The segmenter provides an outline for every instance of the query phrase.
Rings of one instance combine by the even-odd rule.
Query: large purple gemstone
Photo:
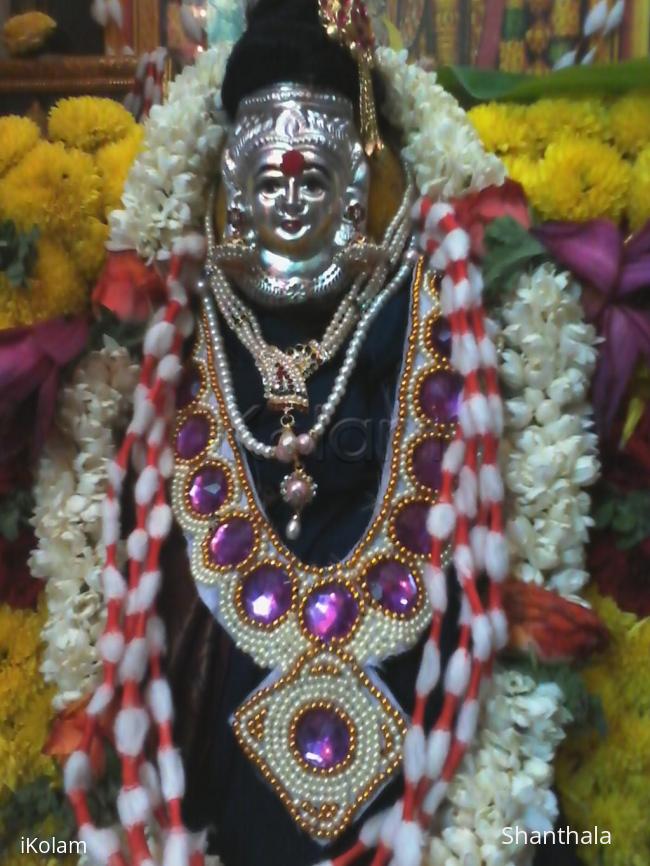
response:
[[[246,613],[250,619],[264,625],[270,625],[280,618],[289,610],[292,600],[292,583],[286,572],[278,566],[268,565],[262,565],[249,574],[243,583],[241,599]]]
[[[359,612],[358,604],[353,594],[348,587],[336,581],[332,581],[318,587],[311,592],[307,598],[303,610],[304,623],[308,631],[325,642],[345,637],[351,630],[355,623]]]
[[[198,470],[191,479],[188,493],[191,506],[194,511],[201,515],[207,515],[216,512],[226,500],[228,492],[228,484],[226,474],[220,467],[208,465]]]
[[[371,595],[379,604],[391,612],[397,614],[409,614],[417,604],[418,596],[418,585],[406,566],[397,561],[387,560],[378,563],[369,570],[366,576],[366,584]]]
[[[243,517],[232,517],[218,526],[209,542],[210,558],[215,564],[221,567],[235,566],[247,559],[253,549],[254,539],[254,532],[251,523]]]
[[[210,424],[208,418],[204,415],[192,415],[183,423],[178,432],[176,439],[176,451],[181,458],[189,460],[199,455],[208,446],[210,435]]]
[[[441,440],[436,438],[428,438],[417,445],[413,451],[411,469],[419,483],[433,490],[437,490],[440,488],[442,472],[442,461],[444,454],[445,443]]]
[[[462,378],[456,373],[445,371],[440,371],[429,375],[421,382],[419,397],[421,407],[426,416],[437,423],[450,423],[456,421],[458,417],[459,402],[462,385]]]
[[[451,354],[452,340],[451,328],[447,319],[441,316],[436,319],[431,325],[429,333],[430,346],[441,355],[446,358],[450,358]]]
[[[178,387],[176,397],[176,405],[178,409],[184,408],[198,396],[201,388],[201,379],[198,369],[194,363],[190,363],[183,371]]]
[[[346,723],[333,709],[323,708],[314,708],[306,711],[298,720],[295,726],[295,745],[303,760],[310,766],[318,770],[327,771],[331,770],[345,761],[349,754],[351,746],[351,733]]]
[[[411,552],[422,555],[427,555],[431,548],[431,539],[426,527],[427,518],[430,506],[423,502],[413,502],[405,505],[395,514],[394,523],[395,533],[400,543]]]

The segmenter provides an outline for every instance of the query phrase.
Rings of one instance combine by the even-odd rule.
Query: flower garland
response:
[[[552,683],[537,684],[529,677],[516,670],[497,669],[486,696],[482,720],[475,743],[450,787],[447,802],[431,840],[429,857],[431,865],[459,866],[468,863],[502,866],[525,862],[533,857],[521,842],[504,846],[503,828],[517,826],[540,830],[551,829],[557,816],[557,801],[550,789],[555,748],[564,736],[563,729],[571,718],[563,706],[563,695],[558,686]]]
[[[110,250],[136,249],[143,259],[168,259],[174,241],[183,232],[199,225],[205,210],[205,183],[210,169],[214,164],[224,128],[215,120],[208,94],[219,93],[230,46],[224,45],[199,55],[195,65],[186,67],[170,86],[167,102],[162,106],[154,106],[145,127],[143,150],[127,180],[122,198],[123,209],[113,212],[109,218],[110,238],[108,246]]]
[[[144,150],[130,175],[123,199],[124,208],[110,217],[112,249],[136,248],[146,258],[168,258],[173,237],[196,224],[204,208],[205,179],[224,130],[209,114],[206,94],[218,90],[227,52],[226,48],[207,52],[172,85],[169,104],[154,111],[145,132]],[[486,156],[476,135],[457,103],[436,84],[434,75],[406,65],[404,56],[385,49],[380,51],[380,65],[389,81],[388,110],[392,120],[404,127],[407,139],[404,154],[413,165],[419,185],[438,195],[457,195],[502,181],[504,172],[497,156]],[[450,790],[441,839],[432,842],[434,862],[444,845],[454,852],[471,827],[477,827],[473,845],[485,845],[493,830],[479,820],[485,802],[469,797],[466,773],[473,774],[473,767],[497,768],[504,749],[513,746],[503,720],[525,712],[521,702],[527,702],[531,720],[542,705],[545,724],[531,724],[531,734],[547,764],[532,763],[530,742],[523,737],[517,747],[525,770],[538,787],[537,809],[520,809],[520,821],[530,829],[539,826],[541,814],[547,823],[555,817],[555,799],[549,788],[551,775],[548,763],[561,736],[560,727],[568,718],[559,709],[558,690],[547,684],[538,686],[517,674],[502,672],[497,675],[485,713],[486,728],[461,767],[461,776]],[[547,341],[552,336],[561,347],[555,379],[565,376],[571,385],[567,394],[557,384],[559,407],[550,405],[539,430],[552,424],[552,416],[584,400],[589,367],[593,362],[592,336],[576,324],[578,312],[574,296],[567,298],[561,293],[567,281],[546,271],[521,279],[514,301],[503,309],[509,352],[504,379],[510,377],[511,404],[531,396],[526,389],[535,362],[521,342],[520,326],[532,316],[544,321]],[[579,458],[591,458],[592,440],[580,439],[558,470],[557,487],[574,498],[578,487],[592,478]],[[511,459],[523,461],[524,433],[510,423],[506,436],[512,439]],[[502,776],[502,785],[520,805],[527,801],[517,779]],[[530,484],[511,491],[522,514],[529,513]],[[93,646],[90,676],[76,687],[70,670],[70,694],[86,692],[98,658]],[[525,372],[517,382],[510,369],[517,351],[526,357]],[[531,293],[540,281],[546,285],[545,303],[531,306]],[[570,593],[577,589],[580,580],[565,574],[556,587]],[[499,848],[485,851],[487,865],[498,866],[502,852]],[[547,506],[546,526],[550,533],[560,513]],[[578,516],[586,526],[585,500],[581,498]],[[522,564],[519,576],[540,580],[536,572],[532,578]],[[571,562],[576,572],[582,561],[578,544],[578,562]],[[492,829],[500,819],[494,805]],[[509,468],[511,477],[517,477],[511,461]],[[97,629],[92,630],[91,642],[97,639]]]
[[[606,737],[593,730],[573,732],[560,750],[557,766],[557,783],[567,817],[574,828],[581,831],[597,825],[610,831],[615,844],[600,847],[589,845],[580,847],[580,858],[589,866],[643,866],[650,861],[650,835],[647,818],[650,807],[650,791],[647,781],[650,770],[650,730],[647,719],[650,702],[650,682],[647,672],[647,661],[650,650],[650,618],[639,619],[633,614],[621,611],[614,601],[590,590],[587,597],[609,628],[612,638],[608,651],[588,666],[584,675],[589,690],[600,697],[607,728]]]
[[[542,99],[530,105],[487,103],[473,108],[467,113],[487,150],[502,156],[510,177],[522,184],[530,202],[543,220],[584,220],[607,218],[618,221],[625,216],[633,229],[641,227],[650,216],[650,200],[638,183],[640,177],[647,178],[648,157],[643,155],[650,142],[650,93],[641,91],[628,94],[615,100],[554,98]]]
[[[35,490],[36,505],[33,522],[39,543],[30,560],[32,575],[46,580],[48,618],[42,631],[46,647],[41,670],[46,682],[57,685],[53,701],[54,709],[61,710],[88,694],[96,684],[100,666],[97,642],[102,632],[106,615],[101,587],[101,572],[105,554],[101,542],[101,505],[107,488],[107,468],[115,449],[115,434],[124,427],[131,409],[138,373],[138,366],[133,364],[126,349],[109,346],[86,356],[75,370],[69,385],[62,389],[55,433],[49,440],[39,466]]]
[[[12,793],[42,775],[56,777],[56,766],[53,760],[41,753],[52,717],[51,701],[53,689],[45,684],[39,670],[41,631],[46,613],[42,604],[37,611],[13,609],[6,605],[0,605],[0,765],[3,769],[0,784],[0,808]]]
[[[59,101],[50,114],[47,139],[42,138],[38,127],[30,120],[12,116],[0,119],[0,222],[10,222],[21,235],[37,230],[36,257],[27,274],[17,284],[10,271],[0,270],[0,329],[30,326],[59,316],[82,313],[89,305],[90,285],[97,278],[105,260],[108,228],[105,220],[107,209],[115,204],[115,182],[121,184],[139,146],[138,128],[130,114],[111,99],[80,97]]]
[[[579,592],[589,578],[585,568],[585,547],[588,529],[594,522],[589,515],[591,499],[582,488],[594,483],[598,476],[597,437],[593,430],[592,412],[587,396],[597,357],[595,329],[585,323],[579,301],[580,287],[565,274],[557,274],[550,264],[541,265],[531,274],[522,275],[512,295],[498,311],[503,342],[500,371],[505,393],[506,421],[503,449],[506,483],[510,496],[507,529],[515,577],[545,585],[567,597]]]

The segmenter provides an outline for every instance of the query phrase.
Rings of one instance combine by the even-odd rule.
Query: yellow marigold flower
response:
[[[650,92],[635,92],[622,97],[614,102],[610,107],[609,118],[610,131],[615,145],[623,155],[634,156],[650,143]]]
[[[39,671],[42,627],[47,616],[47,608],[42,602],[37,612],[13,609],[6,605],[0,605],[0,730],[0,765],[2,769],[0,780],[0,802],[11,792],[42,775],[54,777],[58,770],[53,759],[42,754],[53,714],[51,704],[54,688],[46,685]]]
[[[488,103],[476,106],[469,111],[468,115],[478,134],[484,146],[488,151],[499,154],[520,154],[529,152],[533,144],[525,118],[525,106]]]
[[[630,178],[630,167],[613,148],[599,141],[573,137],[552,142],[548,147],[544,158],[540,164],[541,173],[536,208],[543,219],[582,221],[597,218],[609,218],[618,223],[627,201]]]
[[[48,135],[52,140],[64,142],[68,146],[79,148],[87,152],[93,153],[104,145],[121,140],[133,131],[135,120],[125,108],[112,99],[86,96],[61,99],[50,112],[48,127]]]
[[[592,590],[590,596],[594,608],[609,628],[612,639],[607,651],[585,669],[585,679],[590,693],[600,696],[608,731],[604,737],[593,731],[579,730],[570,734],[560,750],[556,765],[556,778],[562,804],[570,824],[577,830],[593,829],[594,824],[612,833],[612,844],[601,849],[587,845],[580,849],[580,857],[589,866],[646,866],[650,859],[650,830],[647,819],[650,808],[650,790],[647,781],[650,771],[650,727],[647,721],[650,710],[650,678],[647,672],[647,659],[650,652],[650,619],[638,620],[634,615],[621,611],[611,599],[602,597]]]
[[[528,201],[533,207],[537,207],[542,174],[540,161],[532,157],[524,155],[515,155],[513,156],[506,156],[503,160],[509,177],[521,184],[525,191]]]
[[[607,133],[607,113],[603,103],[596,99],[575,99],[555,98],[557,99],[541,99],[526,108],[526,120],[529,127],[529,133],[534,142],[539,154],[543,155],[548,144],[559,139],[574,136],[601,139],[605,138]]]
[[[106,257],[106,244],[109,232],[108,227],[105,223],[95,218],[90,218],[84,226],[81,234],[75,238],[70,246],[70,250],[74,265],[88,283],[94,283],[103,267]]]
[[[11,327],[26,326],[61,315],[81,312],[87,305],[89,296],[87,285],[64,247],[47,237],[42,237],[37,244],[37,259],[32,276],[27,287],[13,287],[0,273],[0,330]]]
[[[102,180],[103,206],[106,217],[114,210],[120,207],[122,194],[129,170],[140,149],[143,136],[143,128],[139,125],[121,141],[104,146],[96,153],[96,160]]]
[[[26,231],[37,225],[43,233],[51,234],[65,242],[77,235],[90,217],[101,217],[101,183],[93,158],[79,150],[67,149],[62,144],[43,141],[35,146],[16,167],[11,170],[0,182],[0,219],[12,219],[19,230]]]
[[[640,229],[650,218],[650,144],[639,154],[632,168],[630,185],[627,206],[627,213],[630,226],[633,230]]]
[[[56,21],[44,13],[36,11],[16,15],[8,19],[3,28],[3,39],[10,54],[15,55],[25,54],[36,50],[44,44],[57,27]]]
[[[0,117],[0,177],[4,175],[8,170],[18,163],[20,159],[34,147],[41,137],[38,126],[31,119],[15,116]]]

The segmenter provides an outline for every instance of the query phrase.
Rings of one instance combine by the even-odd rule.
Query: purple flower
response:
[[[88,337],[88,325],[84,316],[70,319],[58,318],[32,327],[0,331],[0,494],[10,490],[25,479],[29,466],[39,454],[53,420],[61,368],[71,361],[85,348]]]
[[[601,434],[605,433],[612,424],[638,362],[643,358],[650,363],[650,221],[635,235],[625,238],[617,226],[605,219],[582,223],[549,222],[535,229],[534,233],[548,249],[557,262],[569,269],[584,285],[582,300],[586,316],[604,339],[600,352],[593,383],[593,396],[596,419]]]

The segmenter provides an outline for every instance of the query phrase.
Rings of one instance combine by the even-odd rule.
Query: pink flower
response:
[[[476,259],[482,259],[485,254],[484,240],[485,228],[495,219],[508,216],[514,219],[526,229],[530,228],[531,220],[523,188],[513,180],[507,179],[501,186],[489,186],[478,192],[467,195],[454,201],[457,218],[461,225],[469,233],[471,244],[471,255]]]
[[[5,493],[10,489],[17,475],[24,477],[26,469],[38,455],[52,423],[61,369],[78,355],[86,346],[88,335],[88,325],[85,318],[79,317],[72,319],[59,318],[28,328],[13,329],[0,332],[0,478]]]
[[[165,300],[165,286],[162,278],[153,266],[147,266],[134,250],[126,250],[109,254],[104,270],[93,292],[92,299],[95,305],[105,307],[116,315],[121,321],[144,322],[149,318],[154,308]]]

